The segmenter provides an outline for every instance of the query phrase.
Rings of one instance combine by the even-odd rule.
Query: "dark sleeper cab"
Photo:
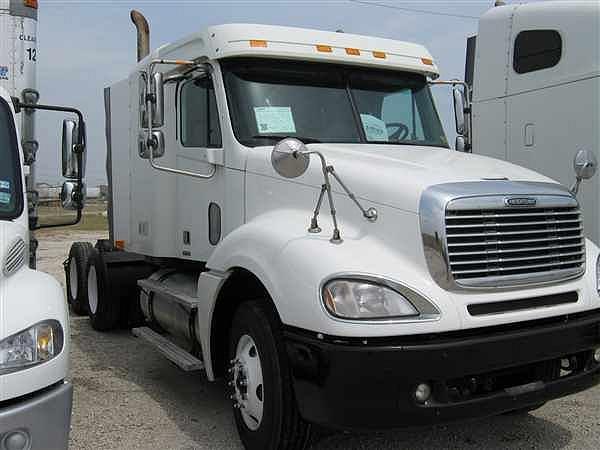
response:
[[[301,415],[310,422],[336,428],[369,430],[420,426],[493,415],[543,404],[547,401],[590,388],[600,382],[600,309],[577,314],[521,323],[435,334],[367,339],[353,339],[319,336],[307,331],[289,328],[285,332],[287,353],[289,357],[294,387]]]

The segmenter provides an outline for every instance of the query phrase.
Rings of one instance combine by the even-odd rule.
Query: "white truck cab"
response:
[[[600,299],[597,288],[598,247],[583,238],[579,203],[568,189],[542,175],[504,161],[452,151],[448,145],[429,88],[439,71],[431,55],[420,45],[362,36],[285,27],[240,24],[215,26],[147,54],[147,22],[134,11],[141,60],[126,78],[105,90],[110,198],[110,240],[98,243],[87,264],[87,299],[92,326],[102,331],[126,324],[184,370],[204,370],[209,380],[225,377],[241,439],[248,449],[305,447],[312,423],[343,429],[375,429],[421,425],[536,408],[552,399],[591,387],[600,381]]]
[[[478,34],[470,39],[466,68],[467,81],[472,85],[473,105],[473,152],[479,154],[506,160],[542,173],[566,185],[573,184],[572,159],[581,150],[592,152],[596,158],[600,157],[600,39],[600,1],[547,1],[493,8],[480,18]],[[587,237],[600,244],[600,180],[596,178],[583,186],[579,195],[582,208],[585,212],[585,229]]]
[[[68,445],[73,387],[66,380],[68,371],[69,353],[69,337],[68,309],[61,285],[52,277],[28,267],[29,227],[27,200],[23,167],[23,154],[15,120],[15,113],[11,98],[5,90],[0,87],[0,158],[2,163],[0,173],[0,450],[46,449],[65,449]]]

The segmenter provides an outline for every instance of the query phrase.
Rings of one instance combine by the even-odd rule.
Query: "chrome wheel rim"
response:
[[[78,277],[76,261],[75,257],[71,257],[69,261],[69,287],[71,296],[74,300],[77,299],[78,293]]]
[[[88,298],[90,311],[93,315],[97,312],[98,304],[97,275],[95,266],[91,265],[89,269],[88,276]]]
[[[231,383],[234,389],[234,393],[232,397],[234,401],[234,408],[239,409],[243,420],[246,425],[250,430],[254,431],[258,429],[262,421],[264,406],[264,392],[262,366],[257,347],[252,337],[248,335],[242,335],[239,340],[236,349],[235,359],[231,361],[233,375]]]

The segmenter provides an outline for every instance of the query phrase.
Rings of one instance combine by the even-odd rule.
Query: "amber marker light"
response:
[[[265,40],[250,40],[250,47],[257,48],[266,48],[267,46],[267,41]]]
[[[333,50],[331,46],[327,45],[323,45],[319,44],[320,45],[316,45],[316,50],[320,52],[328,53],[332,53]]]

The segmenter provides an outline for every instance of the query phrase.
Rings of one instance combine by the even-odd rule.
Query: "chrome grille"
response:
[[[511,285],[550,281],[576,276],[584,272],[585,262],[585,243],[581,213],[575,200],[571,197],[556,196],[536,199],[536,206],[507,207],[503,198],[474,198],[456,200],[449,203],[445,213],[446,252],[450,274],[458,285],[473,286]]]
[[[22,238],[18,238],[10,247],[5,257],[3,268],[3,272],[5,276],[8,276],[15,272],[24,264],[25,260],[26,246]]]

